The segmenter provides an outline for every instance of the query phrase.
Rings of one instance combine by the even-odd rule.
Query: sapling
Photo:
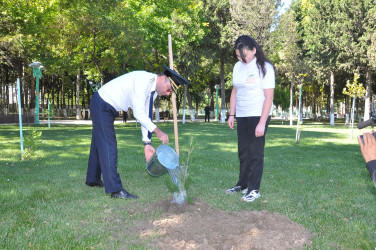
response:
[[[40,138],[42,134],[42,131],[38,131],[36,128],[32,128],[34,129],[29,134],[24,137],[24,143],[26,147],[25,153],[24,154],[24,158],[26,159],[30,159],[33,153],[40,143]]]
[[[191,157],[191,155],[194,149],[193,146],[193,137],[191,137],[190,144],[187,157],[186,164],[185,166],[179,165],[176,169],[170,170],[169,171],[171,177],[170,179],[166,179],[166,184],[168,189],[173,192],[174,199],[173,199],[172,203],[183,204],[187,199],[187,202],[191,203],[193,201],[187,197],[187,193],[186,190],[188,186],[190,178],[189,178],[188,174],[188,170],[189,164]]]

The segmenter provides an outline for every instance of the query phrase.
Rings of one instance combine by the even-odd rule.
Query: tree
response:
[[[372,64],[372,60],[368,53],[367,53],[372,43],[372,37],[375,32],[375,22],[372,14],[375,8],[375,1],[371,0],[342,0],[338,7],[338,9],[335,13],[338,24],[338,29],[341,30],[341,35],[336,39],[338,50],[340,51],[339,58],[340,67],[351,73],[356,72],[364,75],[366,80],[365,108],[364,109],[364,119],[368,120],[370,112],[371,84],[371,72],[374,68],[374,64]]]
[[[208,32],[201,42],[200,53],[206,57],[202,62],[202,71],[207,73],[209,77],[205,77],[207,86],[211,94],[215,84],[220,83],[221,89],[221,123],[225,123],[226,113],[226,73],[232,70],[233,54],[233,44],[229,33],[228,26],[231,19],[230,10],[230,4],[228,0],[204,0],[204,17],[208,27]]]
[[[235,39],[241,35],[247,34],[254,38],[264,49],[264,50],[268,50],[272,41],[271,38],[271,30],[275,28],[278,22],[279,16],[278,8],[282,5],[280,0],[259,0],[255,1],[239,0],[236,1],[231,1],[230,10],[231,16],[231,20],[229,24],[230,35],[232,39],[231,41],[232,45],[235,41]]]
[[[273,102],[276,107],[280,106],[282,110],[282,118],[286,116],[284,114],[287,109],[288,109],[289,105],[289,99],[290,93],[289,95],[289,90],[281,86],[277,86],[275,89],[274,93],[274,97]]]
[[[289,92],[290,96],[290,103],[289,107],[290,113],[290,126],[294,125],[293,124],[293,119],[292,114],[293,110],[294,82],[295,77],[300,73],[302,73],[306,70],[304,66],[302,55],[303,55],[302,46],[302,38],[298,32],[298,25],[297,21],[299,12],[298,14],[294,9],[291,9],[286,11],[284,15],[281,17],[281,21],[278,26],[273,35],[277,38],[273,44],[272,50],[276,54],[275,56],[277,59],[276,66],[283,75],[290,80]]]
[[[347,95],[353,98],[353,101],[351,113],[351,137],[352,139],[353,131],[354,117],[355,101],[357,97],[359,97],[357,98],[363,97],[366,92],[366,91],[361,83],[358,83],[359,76],[358,74],[354,74],[354,79],[352,83],[348,80],[346,86],[347,87],[343,89],[343,94]]]
[[[302,0],[302,6],[304,13],[303,23],[305,35],[305,45],[308,51],[308,54],[312,56],[319,64],[317,68],[315,68],[315,73],[323,70],[329,74],[330,84],[330,124],[334,126],[334,101],[335,79],[335,75],[338,70],[338,56],[339,52],[337,39],[341,36],[341,31],[338,27],[338,22],[337,18],[334,14],[337,10],[339,2],[334,0],[313,0],[312,2],[309,0]]]
[[[228,33],[229,37],[228,40],[233,44],[240,35],[248,35],[254,38],[258,44],[262,47],[267,57],[269,56],[271,46],[275,37],[271,35],[271,30],[275,29],[278,22],[279,16],[278,10],[281,5],[281,0],[260,0],[254,1],[238,0],[236,1],[231,1],[230,9],[231,19],[228,26],[229,31]]]
[[[366,88],[365,111],[363,117],[367,118],[373,86],[376,60],[376,8],[373,0],[294,0],[291,8],[280,17],[277,12],[281,1],[261,0],[254,2],[242,0],[229,1],[225,0],[147,0],[143,1],[133,0],[38,0],[32,1],[9,0],[0,2],[0,52],[1,108],[8,103],[11,87],[17,77],[21,77],[22,101],[25,112],[34,107],[35,91],[31,70],[28,66],[33,60],[42,62],[46,69],[43,73],[42,101],[44,96],[52,98],[52,102],[62,107],[75,101],[77,108],[89,104],[92,91],[88,86],[89,81],[105,83],[118,75],[135,70],[160,71],[162,65],[168,62],[167,34],[173,35],[174,67],[192,83],[187,94],[192,118],[194,104],[198,110],[206,92],[211,99],[215,84],[221,83],[222,122],[225,118],[226,100],[230,94],[232,68],[235,61],[233,43],[239,34],[250,34],[262,45],[268,57],[275,65],[279,74],[277,88],[290,89],[292,94],[296,87],[297,75],[307,73],[307,83],[302,90],[304,105],[312,105],[313,111],[330,110],[332,119],[337,103],[345,99],[342,90],[350,74],[358,73]],[[178,100],[183,100],[184,90],[178,90]]]

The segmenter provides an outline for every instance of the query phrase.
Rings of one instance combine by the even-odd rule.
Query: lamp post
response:
[[[215,117],[215,121],[218,121],[218,94],[220,87],[220,86],[218,83],[216,86],[215,84],[216,94],[216,104]]]
[[[42,70],[44,70],[44,66],[39,62],[34,62],[29,65],[29,66],[33,68],[33,75],[36,80],[36,91],[35,110],[35,116],[36,114],[35,124],[39,124],[39,80],[42,76]]]

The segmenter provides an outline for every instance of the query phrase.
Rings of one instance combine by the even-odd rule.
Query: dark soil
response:
[[[237,211],[229,213],[212,207],[208,204],[200,201],[195,201],[193,205],[189,204],[178,205],[168,200],[163,200],[143,209],[142,213],[152,213],[159,212],[163,214],[156,219],[151,221],[139,221],[134,225],[123,228],[124,232],[119,232],[119,238],[125,239],[120,234],[137,236],[138,242],[133,243],[146,245],[151,249],[237,249],[303,249],[310,245],[312,237],[309,231],[302,226],[277,213],[271,213],[267,211]],[[129,248],[124,246],[124,249]]]

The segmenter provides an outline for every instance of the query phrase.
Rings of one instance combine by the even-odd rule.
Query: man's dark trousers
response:
[[[207,119],[209,123],[210,121],[210,112],[206,112],[205,110],[205,123]]]
[[[120,191],[123,188],[120,177],[117,171],[117,144],[114,126],[114,119],[118,116],[118,112],[109,104],[104,101],[96,91],[91,100],[90,109],[93,127],[92,132],[92,138],[86,181],[89,182],[98,182],[100,179],[102,174],[106,193],[111,193]]]

